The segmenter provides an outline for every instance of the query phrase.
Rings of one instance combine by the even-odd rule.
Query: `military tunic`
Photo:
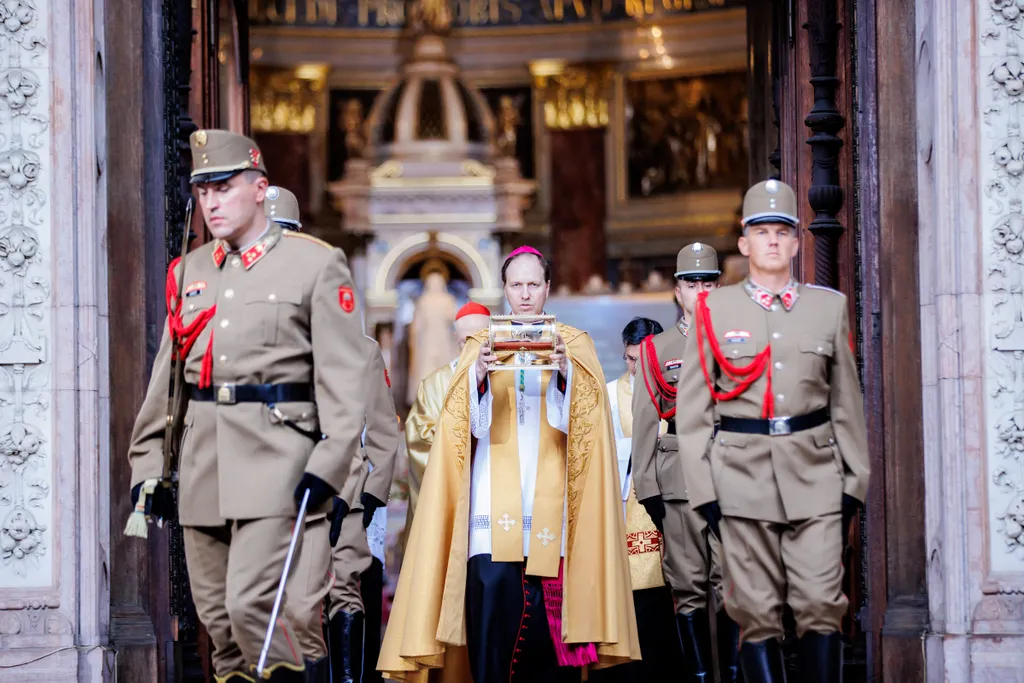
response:
[[[842,592],[842,560],[841,506],[844,493],[862,502],[865,498],[869,472],[861,392],[850,337],[845,296],[831,290],[792,283],[777,295],[749,281],[715,290],[705,298],[712,329],[698,328],[698,340],[686,347],[679,391],[690,403],[676,415],[682,460],[691,504],[695,507],[717,500],[721,508],[727,611],[741,625],[744,641],[755,642],[782,637],[782,606],[788,601],[796,618],[798,634],[837,632],[848,602]],[[744,377],[735,371],[763,359],[764,371],[733,399],[715,401],[700,362],[702,350],[711,384],[721,399],[738,388]],[[761,419],[765,413],[774,414],[773,435],[732,431],[728,421],[733,418]],[[716,407],[723,426],[709,448]],[[802,422],[813,426],[787,432]]]
[[[364,340],[345,254],[322,241],[271,224],[255,243],[235,254],[220,240],[202,245],[185,258],[180,324],[195,341],[185,357],[185,381],[196,391],[212,392],[218,400],[190,400],[185,417],[179,476],[179,521],[185,528],[186,553],[196,607],[214,642],[214,666],[221,675],[257,663],[295,517],[294,491],[305,471],[314,474],[340,492],[347,478],[363,424],[363,401],[357,388],[365,371],[361,349]],[[133,485],[161,477],[172,345],[166,324],[150,382],[134,431],[129,454]],[[237,385],[309,385],[312,400],[279,402],[274,410],[264,402],[233,402]],[[287,618],[281,618],[268,661],[302,664]],[[310,432],[322,431],[328,438],[318,442],[286,425],[285,419]],[[169,273],[169,284],[178,280],[180,262]]]
[[[633,396],[633,436],[632,455],[634,484],[638,501],[660,496],[665,503],[664,535],[665,545],[663,564],[666,579],[671,587],[676,611],[684,614],[708,608],[707,585],[709,578],[713,589],[720,599],[721,581],[718,540],[706,533],[707,522],[687,504],[688,497],[683,468],[678,455],[678,442],[673,423],[670,432],[659,436],[659,426],[663,418],[672,420],[673,410],[688,410],[688,403],[681,404],[658,389],[660,379],[675,389],[682,366],[682,357],[691,333],[686,320],[680,320],[677,325],[655,336],[641,346],[637,383]]]

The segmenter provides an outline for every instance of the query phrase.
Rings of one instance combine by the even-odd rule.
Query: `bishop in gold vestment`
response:
[[[504,681],[579,681],[583,667],[600,668],[640,658],[624,540],[625,536],[611,418],[602,373],[591,339],[582,331],[559,324],[559,342],[552,359],[559,371],[487,372],[487,365],[497,359],[488,347],[486,331],[470,337],[460,356],[436,431],[378,668],[389,679],[426,682],[430,669],[441,669],[439,680],[481,683]],[[506,297],[515,314],[541,314],[551,274],[539,251],[513,252],[502,269]]]

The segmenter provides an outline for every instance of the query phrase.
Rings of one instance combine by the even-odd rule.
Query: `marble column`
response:
[[[107,549],[107,379],[104,160],[98,151],[104,148],[102,39],[98,0],[0,0],[0,667],[0,682],[100,681],[113,656],[105,651],[109,599],[106,579]]]
[[[928,586],[931,632],[926,639],[928,681],[967,682],[1024,681],[1024,210],[1024,152],[1020,124],[1024,83],[1019,55],[1024,46],[1024,18],[1019,3],[1008,0],[917,0],[917,89],[921,315],[928,556]]]

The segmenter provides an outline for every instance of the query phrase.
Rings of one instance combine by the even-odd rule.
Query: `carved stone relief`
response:
[[[43,587],[52,584],[53,503],[51,493],[54,469],[52,454],[51,366],[48,345],[51,336],[50,305],[50,209],[48,202],[50,145],[49,116],[49,64],[46,39],[48,5],[37,0],[0,0],[0,588]],[[6,614],[0,632],[13,628],[12,615]]]

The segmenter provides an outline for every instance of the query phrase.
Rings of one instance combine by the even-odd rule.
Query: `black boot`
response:
[[[313,661],[305,659],[306,671],[305,683],[331,683],[330,678],[330,663],[327,655],[317,660]]]
[[[360,589],[363,602],[365,618],[365,634],[363,654],[364,669],[362,683],[383,683],[382,673],[376,670],[380,652],[382,623],[383,593],[384,589],[383,570],[383,565],[377,558],[373,558],[370,568],[360,576]]]
[[[771,639],[760,642],[744,642],[740,649],[740,662],[745,683],[786,683],[782,653],[778,640]]]
[[[696,610],[688,614],[680,613],[676,615],[676,620],[684,658],[691,673],[693,683],[712,683],[711,665],[712,659],[710,629],[708,614],[706,610]]]
[[[729,617],[724,607],[717,612],[717,632],[719,667],[721,683],[739,683],[741,679],[739,672],[739,626]]]
[[[799,641],[799,656],[798,660],[802,683],[842,683],[842,663],[843,645],[840,633],[836,632],[825,634],[809,631]]]
[[[330,651],[332,683],[361,683],[362,678],[363,632],[364,617],[361,612],[353,614],[339,611],[330,621],[329,627],[330,635]]]
[[[273,683],[306,683],[306,670],[297,670],[289,666],[279,665],[275,667],[270,667],[263,672],[264,679]],[[270,672],[268,677],[268,671]]]

